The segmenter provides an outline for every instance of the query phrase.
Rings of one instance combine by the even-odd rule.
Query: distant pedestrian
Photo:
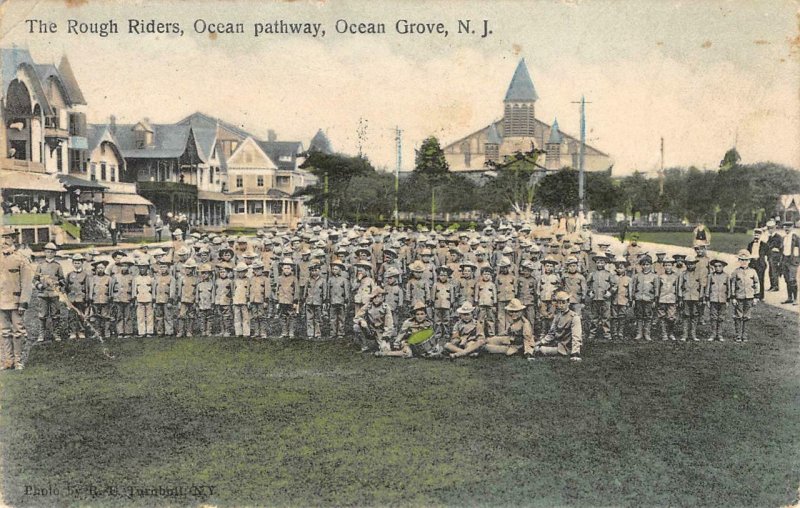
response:
[[[110,236],[111,234],[112,245],[115,246],[117,245],[118,233],[118,229],[117,224],[115,220],[111,220],[109,227]]]

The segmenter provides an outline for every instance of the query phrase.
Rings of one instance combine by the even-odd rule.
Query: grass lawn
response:
[[[712,233],[710,249],[716,251],[735,254],[740,250],[746,248],[748,243],[752,240],[752,234],[736,233]],[[693,246],[693,235],[689,232],[641,232],[638,239],[643,242],[659,243],[687,247]],[[630,232],[625,239],[630,240]]]
[[[485,357],[456,361],[378,359],[356,353],[349,344],[265,341],[214,338],[110,340],[111,360],[92,342],[51,343],[34,348],[25,371],[0,373],[0,385],[5,501],[14,506],[188,504],[297,506],[432,505],[630,505],[777,506],[795,502],[800,474],[800,421],[797,316],[762,305],[755,310],[750,343],[635,343],[587,344],[582,364],[558,360],[528,362],[520,358]],[[161,498],[142,491],[126,499],[127,487],[184,487],[189,494]],[[58,495],[26,496],[25,486],[58,489]],[[214,486],[214,494],[189,491],[192,485]]]

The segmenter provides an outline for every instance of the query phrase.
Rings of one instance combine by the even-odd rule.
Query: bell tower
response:
[[[511,81],[504,99],[503,137],[533,137],[535,122],[535,103],[538,97],[523,57],[519,62]]]

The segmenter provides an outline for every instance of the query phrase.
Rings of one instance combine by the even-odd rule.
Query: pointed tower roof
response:
[[[67,91],[68,96],[73,104],[79,104],[86,105],[87,103],[78,84],[66,55],[63,55],[60,63],[58,67],[58,71],[61,76],[62,81]]]
[[[556,118],[553,123],[550,132],[548,143],[552,143],[559,144],[562,142],[563,138],[560,132],[558,123]]]
[[[322,129],[319,129],[312,139],[309,145],[309,150],[314,149],[326,154],[332,154],[333,150],[330,142],[328,138],[325,134]]]
[[[500,136],[496,127],[496,123],[493,122],[490,126],[487,135],[487,139],[486,144],[500,144],[501,140]]]
[[[536,101],[538,97],[526,65],[524,58],[519,62],[506,93],[504,101]]]

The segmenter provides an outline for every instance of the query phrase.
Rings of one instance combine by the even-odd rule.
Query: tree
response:
[[[577,209],[580,203],[579,196],[578,172],[568,168],[563,168],[557,172],[547,175],[539,182],[536,194],[536,203],[552,212],[562,212]]]
[[[355,176],[348,182],[347,193],[347,217],[357,222],[365,216],[369,216],[374,219],[390,216],[393,209],[394,177],[390,173],[376,172]]]
[[[621,204],[619,188],[619,183],[612,180],[610,171],[590,172],[586,173],[586,196],[589,209],[601,214],[606,217],[612,217],[613,213],[620,209]]]
[[[626,215],[632,218],[638,213],[642,215],[648,215],[656,210],[659,196],[658,189],[658,182],[654,179],[647,179],[644,174],[637,171],[630,175],[622,179],[620,188]]]
[[[355,177],[375,173],[374,169],[367,159],[363,157],[353,157],[340,154],[327,154],[318,150],[312,150],[307,153],[307,157],[300,168],[309,170],[313,174],[318,177],[319,182],[315,185],[306,187],[297,191],[294,196],[309,196],[306,206],[318,213],[323,211],[327,200],[330,217],[341,217],[350,212],[349,206],[348,185],[351,179]],[[325,182],[326,176],[328,181],[328,193],[325,192]]]
[[[530,217],[536,194],[537,188],[534,176],[540,169],[536,164],[539,156],[545,152],[533,147],[527,152],[518,151],[512,155],[506,156],[502,162],[487,161],[486,166],[495,172],[484,185],[483,192],[481,192],[482,202],[484,211],[491,213],[505,213],[511,210],[526,217]]]
[[[415,171],[422,175],[438,179],[446,176],[449,172],[449,165],[437,138],[432,135],[424,140],[420,148],[416,153],[415,162]]]
[[[735,147],[728,150],[721,161],[719,167],[720,171],[724,171],[736,166],[741,162],[741,158],[738,152]]]

